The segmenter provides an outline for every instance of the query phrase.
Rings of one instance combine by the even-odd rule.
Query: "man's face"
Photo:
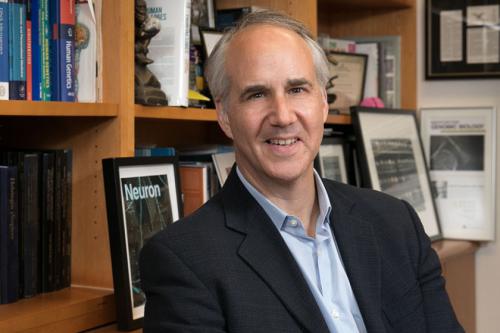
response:
[[[230,80],[230,91],[225,102],[217,101],[219,122],[223,130],[234,142],[237,164],[247,178],[260,188],[279,183],[283,185],[307,177],[312,177],[312,165],[322,139],[323,127],[328,111],[328,107],[323,87],[320,87],[317,81],[311,52],[306,43],[298,35],[285,29],[269,25],[249,27],[235,36],[228,46],[225,68]]]

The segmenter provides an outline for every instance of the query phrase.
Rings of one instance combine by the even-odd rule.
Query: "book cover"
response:
[[[8,0],[0,0],[0,100],[9,100],[9,7]]]
[[[75,90],[76,100],[80,102],[97,102],[97,24],[95,12],[88,0],[76,0],[76,7],[75,44]]]
[[[22,100],[26,99],[26,60],[25,56],[26,38],[26,8],[24,0],[9,0],[9,99],[14,100]]]
[[[48,4],[49,48],[49,53],[50,91],[51,101],[61,101],[60,90],[60,86],[62,83],[60,79],[61,66],[59,52],[60,27],[59,23],[61,18],[60,15],[61,0],[49,0]]]
[[[10,166],[0,166],[0,304],[5,304],[15,302],[18,298],[19,287],[18,283],[19,279],[18,262],[17,205],[17,168]]]
[[[160,81],[162,89],[166,94],[168,98],[168,105],[173,106],[188,106],[189,64],[190,27],[191,5],[191,0],[175,1],[147,0],[147,11],[150,16],[160,21],[160,32],[152,38],[149,47],[148,57],[155,62],[147,66]]]

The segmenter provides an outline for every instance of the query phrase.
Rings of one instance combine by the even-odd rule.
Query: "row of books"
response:
[[[58,290],[69,286],[71,281],[71,207],[72,175],[72,150],[53,150],[33,151],[5,150],[0,153],[0,304],[11,303],[21,298],[28,298],[38,294]]]
[[[97,50],[96,46],[97,22],[92,0],[41,0],[0,0],[0,100],[69,101],[77,101],[95,102],[97,98]]]
[[[158,147],[136,148],[135,153],[136,157],[161,156],[173,156],[177,155],[179,158],[179,172],[183,206],[183,213],[185,217],[205,203],[210,198],[218,192],[224,183],[235,160],[233,148],[229,146],[216,145],[214,146],[208,146],[194,147],[190,149],[178,150],[172,147]]]

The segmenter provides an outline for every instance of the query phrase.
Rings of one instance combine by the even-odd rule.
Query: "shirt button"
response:
[[[298,221],[295,219],[290,219],[289,224],[291,225],[289,226],[296,227],[298,225]]]
[[[334,308],[331,312],[331,314],[334,319],[338,319],[340,316],[339,312],[335,309]]]

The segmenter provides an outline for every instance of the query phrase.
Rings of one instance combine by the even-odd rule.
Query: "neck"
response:
[[[296,180],[280,182],[269,180],[264,181],[260,179],[256,179],[240,168],[241,172],[247,181],[251,183],[255,188],[274,204],[288,214],[298,217],[302,222],[305,230],[307,231],[308,235],[314,237],[316,228],[316,220],[319,214],[319,206],[313,170],[311,165],[310,171]]]

